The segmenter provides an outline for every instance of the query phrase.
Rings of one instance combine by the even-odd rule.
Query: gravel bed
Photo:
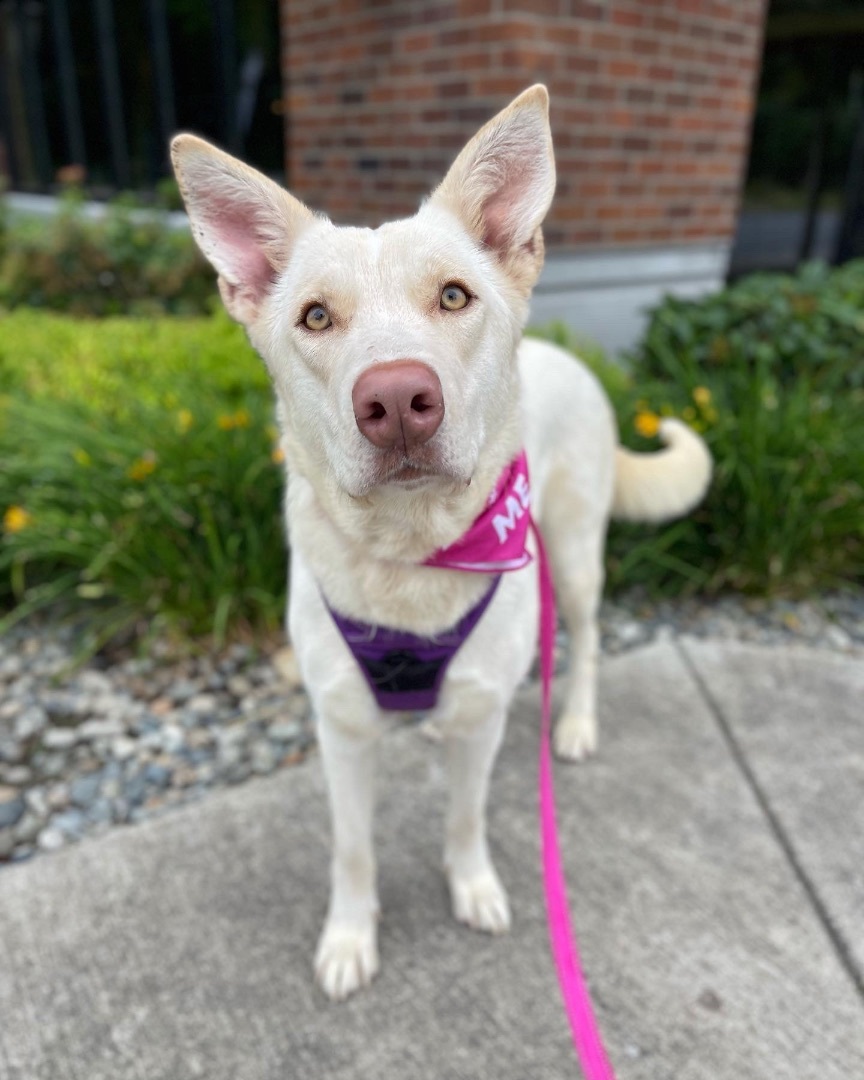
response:
[[[804,601],[770,600],[732,595],[711,600],[697,599],[654,602],[636,592],[612,601],[604,601],[601,613],[601,646],[604,652],[613,654],[656,640],[682,635],[765,644],[801,644],[864,656],[864,591],[849,591],[823,594]]]
[[[301,761],[313,742],[307,697],[293,675],[289,649],[268,656],[238,644],[217,655],[172,660],[158,644],[147,658],[125,658],[106,666],[103,657],[70,671],[76,642],[72,631],[42,626],[21,627],[0,640],[0,860],[18,860],[57,849],[91,834],[152,817],[213,790]]]
[[[82,667],[72,668],[76,639],[74,629],[29,623],[0,638],[0,861],[19,861],[121,825],[137,822],[224,787],[301,762],[314,743],[308,700],[297,679],[289,649],[265,653],[237,644],[218,654],[177,659],[165,643],[156,643],[146,658],[95,659]],[[604,603],[601,615],[602,650],[610,655],[681,634],[768,644],[799,643],[864,657],[864,594],[839,593],[800,603],[732,598],[654,603],[636,594]]]

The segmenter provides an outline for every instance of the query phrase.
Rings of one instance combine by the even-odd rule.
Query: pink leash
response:
[[[531,518],[530,526],[537,545],[540,589],[540,651],[542,690],[542,720],[539,769],[539,788],[543,873],[551,947],[563,999],[575,1046],[586,1080],[614,1080],[614,1074],[605,1051],[594,1014],[570,920],[566,886],[558,843],[551,752],[551,689],[554,670],[554,651],[556,628],[556,608],[547,555],[540,531]]]
[[[540,748],[540,807],[543,873],[552,952],[577,1053],[586,1080],[614,1080],[614,1074],[606,1056],[592,1008],[570,922],[566,888],[557,838],[551,755],[551,685],[553,676],[556,611],[548,560],[541,534],[530,514],[530,491],[527,460],[523,449],[504,472],[489,497],[486,508],[458,541],[427,559],[425,565],[481,573],[501,573],[526,567],[531,558],[525,546],[526,532],[531,528],[537,544],[540,594],[540,645],[542,688],[542,726]]]

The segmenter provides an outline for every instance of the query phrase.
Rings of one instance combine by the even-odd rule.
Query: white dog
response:
[[[597,381],[576,359],[551,345],[520,338],[543,257],[541,225],[554,194],[555,178],[546,89],[538,84],[523,93],[470,140],[438,188],[412,218],[369,228],[338,228],[262,175],[190,134],[173,140],[173,160],[197,242],[217,271],[222,299],[264,360],[275,385],[288,479],[286,509],[292,551],[288,628],[314,709],[331,804],[334,847],[330,906],[314,961],[319,982],[331,999],[342,999],[371,980],[378,968],[376,872],[372,839],[374,751],[389,705],[421,700],[446,745],[450,782],[444,858],[455,917],[480,931],[503,932],[511,922],[506,893],[490,858],[484,822],[488,783],[511,698],[531,665],[537,636],[538,586],[533,565],[499,576],[423,565],[433,554],[457,541],[484,510],[495,486],[524,446],[530,466],[532,510],[548,546],[559,606],[568,627],[571,653],[564,709],[555,731],[556,753],[577,760],[596,749],[595,673],[604,539],[609,515],[654,521],[682,514],[699,501],[710,479],[710,459],[702,441],[676,420],[663,422],[665,450],[638,456],[618,447],[613,414]],[[369,641],[382,628],[443,642],[468,613],[476,624],[448,663],[396,650],[395,663],[356,657],[347,641]],[[503,534],[514,527],[528,499],[521,474],[503,505]],[[439,679],[429,700],[410,696],[431,672]],[[372,693],[378,679],[397,687],[390,700]]]

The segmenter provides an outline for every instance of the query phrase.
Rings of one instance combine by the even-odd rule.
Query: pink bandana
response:
[[[427,566],[482,573],[499,573],[523,568],[532,560],[526,549],[525,543],[530,521],[530,490],[526,456],[523,450],[503,473],[489,497],[486,508],[462,537],[451,545],[438,551],[425,562]]]

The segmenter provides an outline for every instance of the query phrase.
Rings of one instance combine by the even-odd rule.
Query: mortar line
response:
[[[816,886],[804,867],[793,844],[772,805],[721,707],[683,643],[677,639],[676,648],[717,725],[730,753],[766,820],[787,862],[801,886],[843,969],[851,981],[859,998],[864,1004],[864,976],[857,963],[845,938],[834,922]]]

